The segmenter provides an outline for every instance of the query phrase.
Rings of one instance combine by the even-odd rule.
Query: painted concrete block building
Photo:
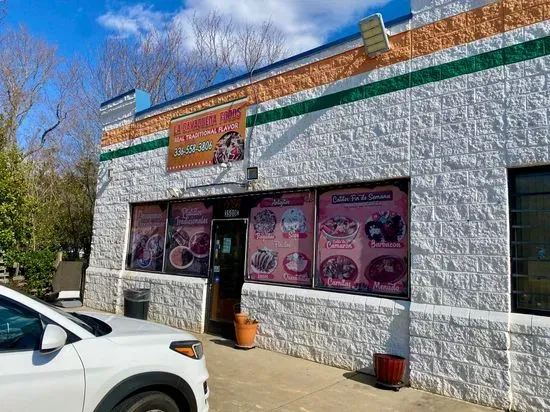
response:
[[[372,353],[389,352],[408,358],[407,381],[416,388],[485,405],[522,411],[550,410],[550,162],[549,142],[550,70],[550,1],[544,0],[412,0],[412,14],[401,21],[387,22],[392,49],[373,58],[366,54],[360,36],[353,36],[167,103],[150,107],[146,92],[132,91],[102,104],[104,128],[91,260],[86,278],[85,305],[121,313],[124,288],[145,287],[152,289],[149,319],[189,330],[224,332],[237,304],[261,320],[257,343],[260,347],[348,369],[372,371]]]

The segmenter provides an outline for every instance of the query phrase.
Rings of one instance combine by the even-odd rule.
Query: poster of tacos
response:
[[[318,246],[317,267],[318,281],[324,287],[398,296],[408,296],[408,203],[407,186],[405,182],[403,186],[387,185],[370,188],[350,188],[323,192],[319,197],[318,226]]]
[[[207,276],[210,250],[210,243],[211,223],[213,216],[213,206],[207,206],[201,202],[183,202],[171,204],[168,219],[168,230],[165,257],[165,271],[169,273],[180,274],[185,274],[195,276]]]
[[[309,192],[290,193],[267,197],[260,199],[250,212],[248,250],[248,279],[303,285],[311,284],[312,261],[314,245],[313,240],[315,200],[314,192]]]
[[[130,241],[130,250],[128,258],[128,265],[130,269],[134,269],[150,271],[161,271],[162,267],[165,237],[166,213],[166,205],[138,205],[134,206],[132,214],[132,221]]]

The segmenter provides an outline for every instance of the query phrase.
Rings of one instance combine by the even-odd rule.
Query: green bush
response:
[[[56,253],[48,250],[40,251],[10,251],[6,253],[4,259],[8,268],[13,267],[14,262],[20,263],[20,274],[25,278],[26,284],[26,291],[38,297],[43,297],[51,288],[51,284],[55,268]]]
[[[28,187],[26,175],[27,172],[21,158],[21,155],[16,147],[0,148],[0,250],[8,250],[15,247],[23,243],[28,239],[30,231],[31,215],[29,208],[30,204],[30,199],[28,195]],[[2,139],[2,130],[0,131],[0,143]],[[1,117],[0,119],[0,129],[1,129]]]

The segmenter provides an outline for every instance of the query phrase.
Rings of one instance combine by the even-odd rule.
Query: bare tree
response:
[[[61,126],[70,112],[70,95],[75,84],[78,69],[76,65],[67,64],[58,57],[56,49],[40,39],[33,36],[23,27],[16,30],[10,29],[0,36],[0,96],[1,112],[6,130],[6,137],[1,147],[7,144],[17,144],[18,138],[29,155],[44,147],[55,134],[61,135]]]
[[[259,25],[236,24],[230,17],[216,12],[211,12],[206,15],[195,15],[180,17],[158,30],[146,32],[138,37],[108,38],[102,46],[98,58],[89,60],[97,61],[97,65],[89,68],[94,85],[93,87],[103,99],[109,98],[135,87],[145,90],[151,94],[153,104],[170,99],[213,84],[230,76],[254,70],[265,64],[269,64],[285,56],[287,52],[284,46],[285,39],[282,33],[269,21]]]
[[[210,86],[217,79],[220,72],[225,69],[230,71],[235,64],[236,31],[233,24],[232,19],[213,11],[204,16],[193,15],[190,19],[190,25],[192,29],[195,44],[193,49],[196,67],[199,72],[204,87]]]
[[[133,88],[138,88],[146,90],[151,93],[155,102],[171,97],[175,92],[172,77],[176,69],[178,51],[181,46],[181,36],[178,32],[152,31],[135,38],[107,38],[101,47],[97,60],[97,64],[87,67],[92,75],[92,81],[90,85],[103,99]]]
[[[283,33],[273,25],[272,21],[265,21],[260,27],[244,26],[237,32],[237,40],[236,47],[239,51],[238,55],[242,63],[248,72],[251,72],[259,67],[271,64],[280,59],[288,53],[285,47],[285,38]]]

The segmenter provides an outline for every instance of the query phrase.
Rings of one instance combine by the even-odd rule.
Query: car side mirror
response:
[[[40,352],[51,352],[56,351],[62,348],[65,344],[67,340],[67,334],[65,330],[59,326],[54,324],[47,324],[41,339]]]

